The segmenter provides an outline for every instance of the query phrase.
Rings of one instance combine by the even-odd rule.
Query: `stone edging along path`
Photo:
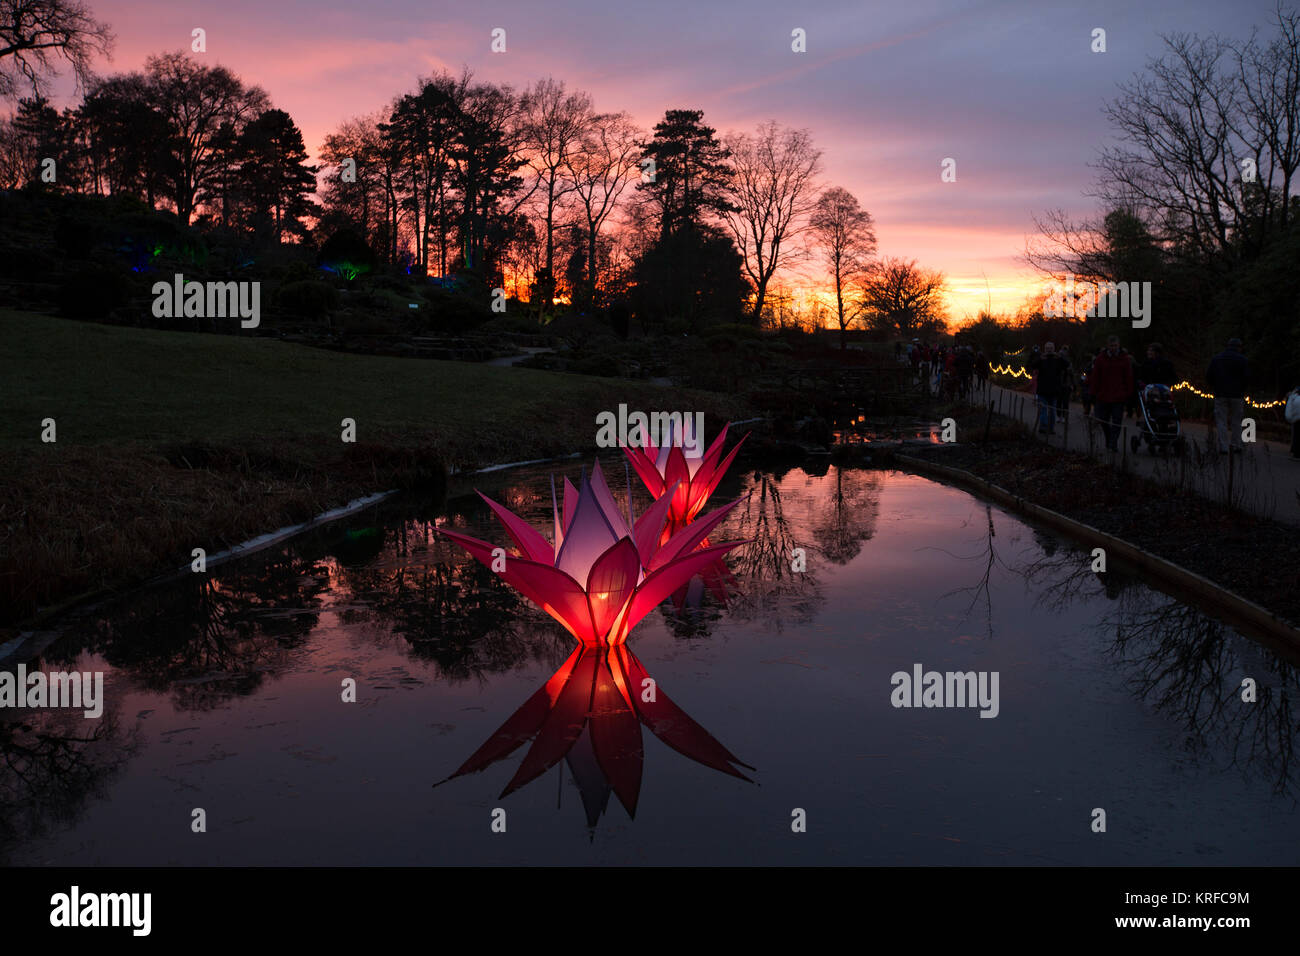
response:
[[[1077,540],[1105,548],[1108,555],[1149,573],[1183,597],[1200,606],[1228,617],[1268,645],[1294,659],[1300,654],[1300,631],[1283,618],[1202,576],[1107,533],[1027,500],[970,472],[907,455],[895,454],[893,460],[916,471],[940,477],[973,490],[1007,508],[1030,517]]]

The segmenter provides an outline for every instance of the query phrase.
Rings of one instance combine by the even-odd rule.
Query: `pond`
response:
[[[104,671],[104,715],[92,720],[66,709],[4,714],[0,736],[0,861],[19,865],[644,864],[1293,864],[1300,856],[1294,761],[1296,669],[1223,623],[1116,568],[1094,574],[1090,552],[954,488],[901,471],[822,465],[756,470],[735,465],[711,505],[745,498],[711,539],[747,541],[728,556],[729,575],[696,580],[638,624],[624,652],[579,654],[565,630],[433,529],[437,524],[508,545],[474,486],[550,533],[551,470],[578,477],[571,460],[459,479],[446,502],[394,501],[230,566],[137,594],[69,621],[29,669]],[[565,713],[586,728],[577,739],[556,729]],[[625,485],[621,464],[605,462],[616,492]],[[1241,700],[1245,677],[1257,682],[1256,700]]]

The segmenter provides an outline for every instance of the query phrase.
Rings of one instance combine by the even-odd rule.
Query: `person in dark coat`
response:
[[[1061,384],[1056,396],[1056,407],[1057,417],[1064,420],[1068,413],[1071,396],[1074,389],[1074,372],[1068,346],[1063,346],[1057,354],[1062,366]]]
[[[1048,342],[1044,347],[1041,355],[1031,359],[1031,367],[1036,373],[1036,390],[1038,405],[1038,429],[1040,433],[1054,434],[1057,397],[1062,386],[1066,367],[1055,351],[1054,343]]]
[[[1214,404],[1218,449],[1221,454],[1242,452],[1241,423],[1244,412],[1244,402],[1248,376],[1248,362],[1242,351],[1242,341],[1235,337],[1228,341],[1227,348],[1212,359],[1206,371],[1206,380],[1209,388],[1214,397]]]
[[[1104,349],[1096,349],[1092,359],[1088,359],[1085,354],[1079,378],[1079,390],[1084,418],[1092,416],[1095,400],[1091,387],[1090,378],[1092,366],[1097,356],[1101,355]]]
[[[1108,337],[1107,346],[1094,360],[1089,377],[1089,386],[1097,408],[1097,416],[1102,422],[1107,449],[1111,451],[1117,451],[1125,405],[1134,393],[1133,363],[1128,353],[1120,347],[1118,337],[1113,335]]]
[[[1164,356],[1161,345],[1153,343],[1147,347],[1146,358],[1140,365],[1137,372],[1137,379],[1141,386],[1156,384],[1172,387],[1176,382],[1175,370],[1171,362]]]
[[[1291,439],[1290,456],[1292,460],[1300,461],[1300,385],[1298,385],[1287,395],[1285,414],[1291,425]]]
[[[973,354],[968,346],[964,346],[956,352],[955,363],[959,388],[959,396],[963,398],[969,398],[971,394],[971,386],[975,363]]]

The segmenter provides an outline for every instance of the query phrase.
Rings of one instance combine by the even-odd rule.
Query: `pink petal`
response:
[[[625,455],[651,495],[657,498],[663,493],[665,487],[663,479],[656,466],[653,459],[648,456],[640,449],[625,447],[624,451]]]
[[[499,573],[503,580],[553,617],[581,642],[588,643],[596,640],[585,592],[573,578],[549,564],[534,562],[522,557],[508,557],[505,563],[505,570]],[[495,546],[483,541],[443,529],[437,529],[439,533],[458,543],[483,564],[491,568],[493,561],[492,552]]]
[[[507,756],[529,739],[538,733],[575,666],[582,652],[581,645],[543,686],[512,714],[490,738],[447,779],[452,779],[468,773],[481,771],[493,763]]]
[[[537,737],[514,776],[502,792],[503,797],[525,785],[548,770],[566,754],[580,736],[589,714],[596,680],[596,671],[601,655],[597,649],[585,646],[581,650],[571,676],[564,685]]]
[[[700,500],[701,506],[712,494],[725,474],[748,435],[747,432],[716,469],[711,474],[699,476],[704,486],[704,493]]]
[[[655,553],[648,567],[652,569],[658,568],[679,557],[691,553],[743,499],[742,498],[716,509],[708,515],[686,526],[678,532]]]
[[[639,585],[633,598],[627,617],[627,628],[632,628],[675,590],[704,568],[743,542],[733,542],[695,551],[686,556],[671,562],[650,573]]]
[[[480,492],[480,497],[486,502],[525,557],[535,561],[554,564],[554,550],[551,544],[526,521]]]
[[[612,650],[605,654],[597,672],[589,722],[592,745],[600,768],[629,815],[634,817],[638,800],[643,768],[643,752],[639,719],[621,692],[610,665],[620,663]]]
[[[690,495],[691,475],[682,451],[679,446],[673,446],[669,451],[664,476],[666,486],[678,485],[672,500],[671,515],[675,518],[685,517]]]
[[[675,486],[668,493],[660,495],[652,505],[637,519],[634,533],[643,566],[649,568],[653,556],[659,546],[659,539],[672,502]]]
[[[567,477],[564,480],[563,511],[563,528],[567,531],[573,520],[576,511],[579,494],[577,489]]]
[[[590,604],[592,619],[596,634],[602,638],[608,635],[636,589],[641,567],[641,561],[636,547],[629,538],[622,538],[599,557],[592,567],[587,584],[587,596]]]
[[[646,701],[638,697],[634,705],[640,718],[660,740],[678,752],[704,765],[746,780],[751,779],[734,768],[732,764],[754,769],[737,758],[715,738],[677,706],[660,688],[656,687],[655,700]],[[624,647],[617,649],[627,657],[626,669],[632,686],[640,686],[647,675],[644,667],[631,651]]]
[[[609,489],[598,461],[594,465],[590,483],[590,488],[610,525],[621,536],[631,533],[627,526],[627,520]]]
[[[584,480],[582,488],[578,495],[572,521],[567,527],[564,541],[556,554],[555,565],[578,581],[586,581],[595,560],[625,534],[618,533],[610,523],[588,481]]]

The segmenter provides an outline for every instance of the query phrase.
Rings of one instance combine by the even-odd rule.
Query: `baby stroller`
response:
[[[1174,403],[1172,390],[1168,386],[1160,384],[1149,384],[1140,389],[1138,395],[1138,404],[1141,414],[1137,423],[1137,433],[1130,438],[1130,449],[1136,454],[1143,441],[1147,444],[1149,452],[1166,451],[1172,447],[1176,455],[1181,455],[1185,452],[1186,438],[1181,434],[1180,419]]]

